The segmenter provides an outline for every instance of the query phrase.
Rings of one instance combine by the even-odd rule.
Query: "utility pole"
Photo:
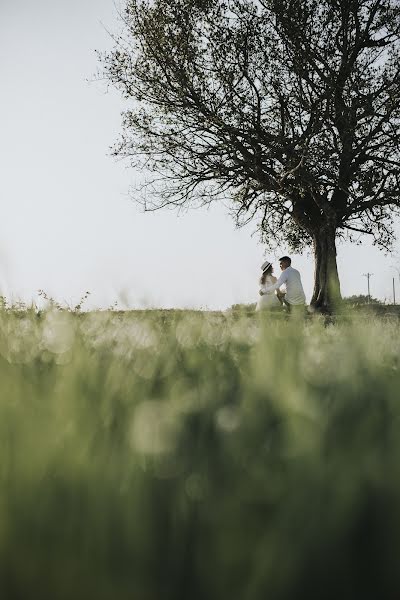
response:
[[[370,288],[370,277],[373,276],[373,273],[369,273],[369,272],[365,274],[362,275],[365,276],[367,278],[368,286],[368,303],[372,302],[371,301]]]
[[[395,270],[398,274],[399,282],[400,285],[400,268],[395,266],[391,266],[391,268]]]
[[[399,280],[399,286],[400,284],[400,268],[392,265],[391,268],[397,272]],[[394,277],[393,280],[393,292],[394,304],[396,304],[395,297],[395,286]]]

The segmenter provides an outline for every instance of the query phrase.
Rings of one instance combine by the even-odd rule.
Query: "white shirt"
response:
[[[265,292],[268,293],[278,289],[285,284],[286,287],[286,301],[292,305],[298,305],[305,304],[305,296],[301,280],[300,273],[289,265],[281,274],[278,280],[275,284],[269,286],[265,286]]]

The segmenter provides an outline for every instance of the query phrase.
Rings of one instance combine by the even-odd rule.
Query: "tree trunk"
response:
[[[311,306],[319,311],[327,313],[332,313],[338,306],[341,300],[340,284],[338,274],[336,256],[336,227],[331,224],[325,224],[318,229],[313,235],[315,262],[314,288]]]

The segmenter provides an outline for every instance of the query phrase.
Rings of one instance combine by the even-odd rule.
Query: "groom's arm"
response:
[[[283,271],[275,284],[268,286],[264,286],[264,291],[262,294],[260,290],[260,295],[264,295],[264,293],[268,293],[279,289],[287,280],[287,275],[286,271]]]

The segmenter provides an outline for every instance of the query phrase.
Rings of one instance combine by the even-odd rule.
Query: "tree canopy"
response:
[[[388,248],[393,238],[393,218],[399,210],[400,168],[399,134],[400,64],[399,58],[400,8],[396,0],[126,0],[122,17],[126,26],[113,51],[103,56],[104,74],[132,104],[123,117],[123,133],[113,152],[153,174],[145,201],[147,210],[170,206],[190,206],[228,199],[237,223],[255,221],[266,245],[284,244],[293,251],[312,245],[315,256],[315,284],[312,302],[316,307],[329,308],[340,295],[336,261],[336,237],[351,239],[367,233],[379,247]]]

